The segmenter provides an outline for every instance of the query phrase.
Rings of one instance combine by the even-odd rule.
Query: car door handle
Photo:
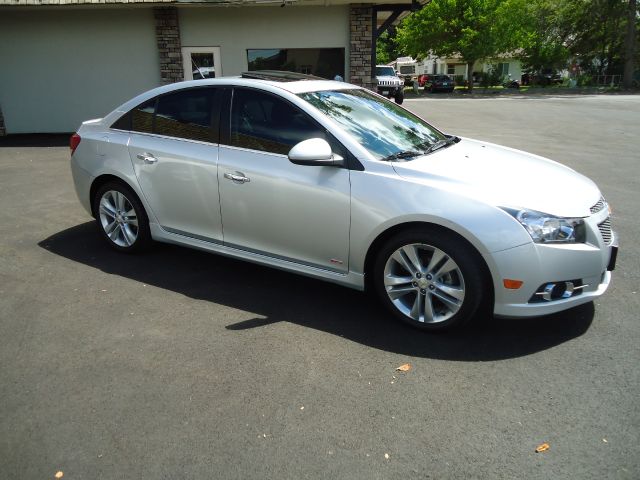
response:
[[[224,173],[224,177],[238,183],[247,183],[251,180],[247,177],[241,172],[236,172],[236,174],[228,173]]]
[[[137,154],[137,158],[143,161],[147,164],[154,164],[158,161],[156,157],[149,153],[139,153],[141,154]]]

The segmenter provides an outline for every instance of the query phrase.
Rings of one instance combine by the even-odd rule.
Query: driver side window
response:
[[[234,90],[231,115],[231,145],[238,147],[278,154],[287,155],[290,149],[299,142],[312,138],[320,138],[327,139],[324,129],[305,113],[293,105],[270,94],[249,89],[238,89]]]

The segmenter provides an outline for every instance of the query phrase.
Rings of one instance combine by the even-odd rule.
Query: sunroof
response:
[[[287,82],[306,80],[327,80],[321,77],[288,71],[268,70],[256,70],[258,71],[243,72],[241,76],[243,78],[257,79],[274,81]]]

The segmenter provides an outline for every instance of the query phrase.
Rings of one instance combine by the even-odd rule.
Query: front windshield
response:
[[[395,76],[395,72],[393,68],[392,67],[388,67],[384,66],[386,67],[376,67],[376,76]]]
[[[428,147],[448,138],[416,116],[393,103],[366,90],[354,89],[355,90],[321,91],[298,94],[323,113],[341,125],[378,160],[401,158],[400,154],[407,153],[406,158],[424,153]]]

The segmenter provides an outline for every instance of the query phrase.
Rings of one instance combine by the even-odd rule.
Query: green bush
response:
[[[577,76],[577,85],[580,87],[593,85],[593,78],[591,75],[587,74],[582,74]]]
[[[501,75],[495,66],[491,66],[487,72],[481,72],[480,79],[480,86],[486,89],[492,86],[501,85]]]

